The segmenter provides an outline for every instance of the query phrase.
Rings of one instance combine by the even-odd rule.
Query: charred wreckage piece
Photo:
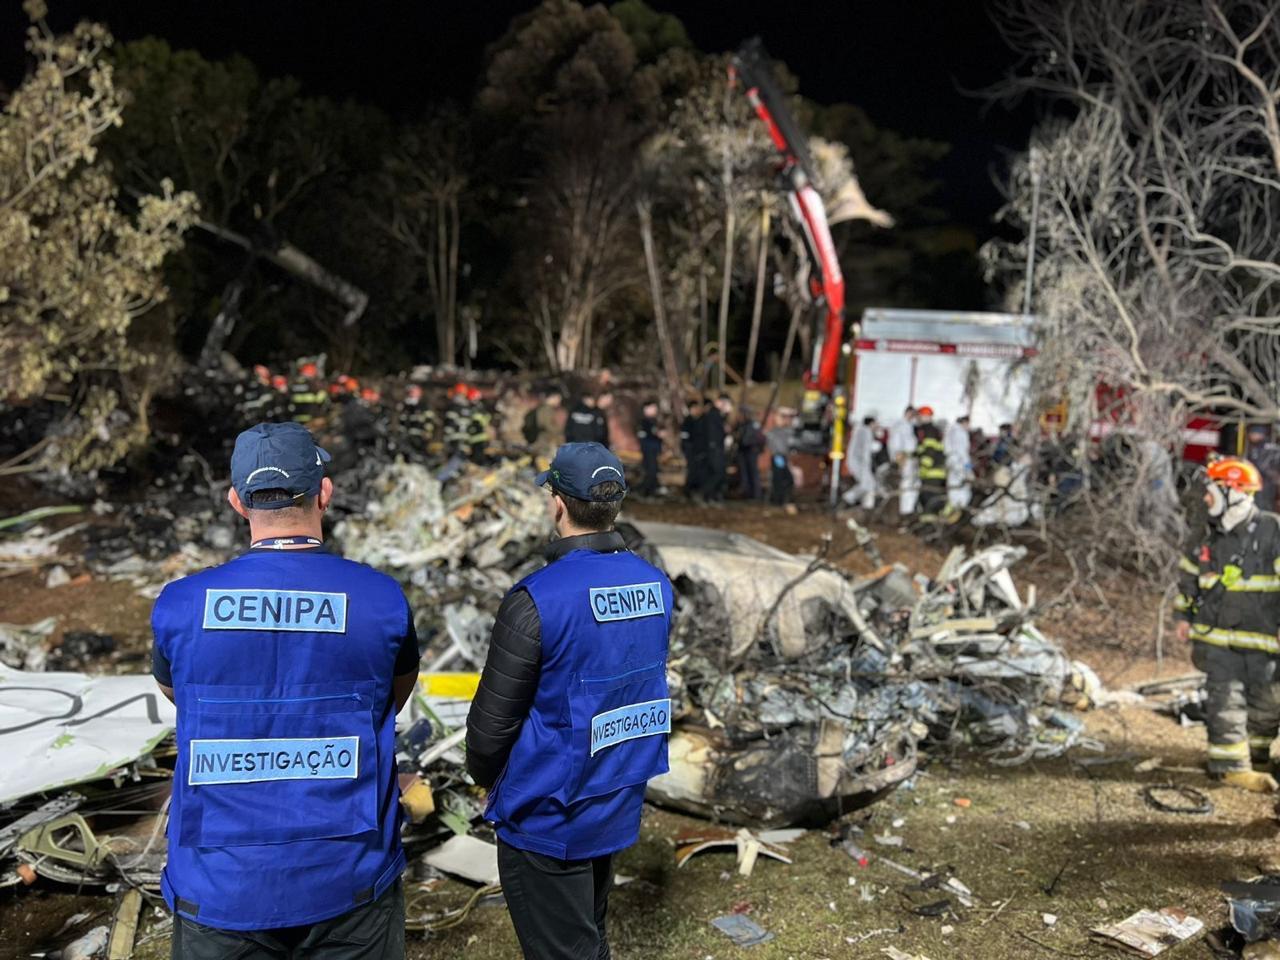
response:
[[[993,763],[1008,764],[1057,755],[1074,745],[1095,746],[1070,708],[1086,704],[1093,672],[1071,660],[1030,622],[1031,608],[1018,594],[1007,569],[1026,553],[1021,548],[993,547],[970,558],[954,551],[934,581],[891,566],[858,580],[818,560],[790,555],[745,537],[696,528],[647,523],[626,530],[632,544],[666,569],[676,589],[678,609],[669,665],[675,724],[670,747],[670,772],[650,783],[650,800],[688,812],[732,822],[771,826],[819,824],[878,800],[915,773],[920,748],[964,743],[986,751]]]

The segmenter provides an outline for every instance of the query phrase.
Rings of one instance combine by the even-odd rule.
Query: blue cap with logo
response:
[[[246,430],[237,435],[231,459],[231,481],[242,503],[255,509],[276,509],[294,505],[299,498],[318,495],[324,474],[324,464],[330,461],[330,455],[316,444],[309,431],[298,422],[263,422]],[[282,489],[294,494],[293,499],[260,504],[252,504],[252,493],[270,489]]]
[[[622,462],[599,442],[574,442],[562,445],[558,450],[548,469],[538,474],[535,481],[538,486],[549,484],[556,492],[586,501],[611,502],[622,500],[626,493],[626,482]],[[609,480],[621,484],[621,491],[612,496],[593,495],[592,488]]]

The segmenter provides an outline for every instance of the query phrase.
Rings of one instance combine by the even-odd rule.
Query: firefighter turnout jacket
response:
[[[935,423],[927,423],[920,426],[917,432],[918,441],[914,454],[919,464],[919,478],[922,483],[928,485],[944,485],[947,477],[945,451],[942,433]]]
[[[1280,625],[1280,518],[1273,514],[1257,511],[1230,532],[1214,527],[1193,543],[1179,562],[1180,593],[1175,602],[1175,617],[1191,623],[1190,638],[1210,645],[1280,654],[1277,630]]]

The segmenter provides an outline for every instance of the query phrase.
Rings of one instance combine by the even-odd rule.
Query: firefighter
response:
[[[420,458],[425,452],[429,443],[428,432],[429,419],[433,412],[424,402],[422,386],[412,382],[407,388],[397,411],[396,423],[397,435],[396,441],[399,451],[411,458]]]
[[[947,482],[946,458],[942,432],[934,421],[932,407],[923,406],[918,410],[917,443],[913,456],[915,460],[920,488],[920,505],[923,517],[936,518],[946,506]]]
[[[483,404],[480,389],[472,387],[467,392],[467,403],[469,410],[465,426],[466,436],[466,452],[472,463],[486,463],[488,456],[488,449],[493,439],[493,417]]]
[[[256,423],[269,418],[269,413],[275,401],[275,396],[272,386],[272,376],[268,367],[259,363],[253,367],[252,376],[247,381],[243,389],[242,412],[249,423]]]
[[[464,383],[458,382],[448,391],[449,407],[445,414],[443,439],[446,453],[451,457],[469,452],[468,435],[468,427],[471,417],[470,405],[468,399],[468,386]]]
[[[292,419],[305,425],[315,418],[322,415],[328,400],[328,393],[321,385],[318,365],[310,360],[299,364],[298,372],[289,387],[289,403]]]
[[[1262,484],[1258,469],[1246,460],[1228,457],[1208,465],[1205,499],[1209,518],[1203,534],[1192,542],[1179,563],[1181,592],[1175,604],[1178,638],[1193,641],[1193,664],[1207,675],[1205,712],[1207,721],[1209,773],[1234,786],[1256,792],[1275,792],[1277,783],[1270,773],[1270,747],[1280,728],[1280,692],[1277,688],[1277,666],[1280,656],[1280,518],[1259,509],[1254,499]]]
[[[273,395],[264,410],[264,414],[268,420],[279,422],[288,419],[293,415],[289,397],[290,393],[289,379],[280,373],[271,376],[270,382]]]

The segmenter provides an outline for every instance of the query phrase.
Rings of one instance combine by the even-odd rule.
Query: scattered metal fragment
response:
[[[470,836],[455,836],[423,855],[422,860],[427,864],[445,873],[457,875],[475,883],[489,885],[498,884],[497,846]]]
[[[1061,648],[1037,630],[1008,570],[1026,550],[998,545],[967,558],[959,548],[949,556],[938,577],[918,590],[904,570],[890,567],[862,580],[738,535],[698,528],[646,523],[625,526],[624,536],[671,575],[678,599],[668,669],[677,726],[670,741],[670,772],[650,782],[650,799],[684,811],[742,824],[816,824],[874,802],[914,774],[920,744],[962,741],[987,752],[991,763],[1009,765],[1056,756],[1076,746],[1101,751],[1077,716],[1058,705],[1086,702],[1091,672],[1072,663]]]
[[[711,923],[735,944],[739,946],[749,947],[767,942],[774,938],[774,934],[761,927],[749,918],[741,914],[730,914],[713,919]]]
[[[131,960],[138,931],[139,917],[143,901],[141,892],[134,888],[126,891],[121,897],[116,909],[107,946],[106,960]]]
[[[1226,895],[1231,927],[1248,944],[1273,938],[1280,934],[1280,875],[1267,874],[1246,882],[1227,881],[1221,884],[1221,890]]]
[[[732,850],[736,855],[739,875],[750,876],[760,855],[791,865],[792,859],[781,849],[744,828],[737,831],[717,830],[704,830],[683,833],[675,838],[675,855],[677,867],[682,867],[694,856],[707,850]]]
[[[109,926],[104,925],[93,928],[86,934],[74,941],[61,951],[61,960],[94,960],[102,955],[107,946],[109,934]]]
[[[6,855],[17,843],[20,838],[28,832],[74,811],[84,800],[82,795],[69,791],[44,803],[37,809],[0,828],[0,856]]]
[[[158,743],[173,732],[177,714],[172,704],[160,694],[151,676],[89,676],[77,673],[28,673],[0,665],[0,755],[6,759],[0,767],[0,803],[97,779],[150,754]]]

